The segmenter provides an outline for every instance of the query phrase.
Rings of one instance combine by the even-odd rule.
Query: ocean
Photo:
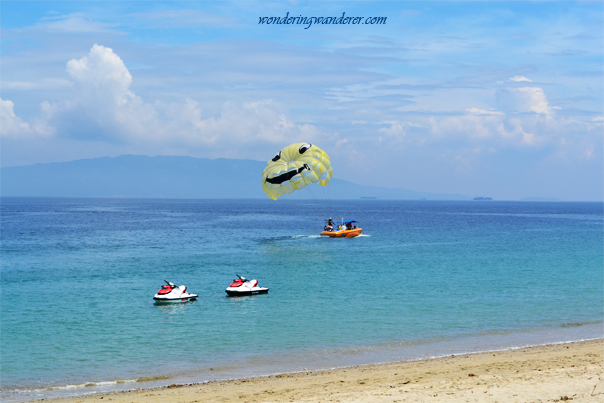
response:
[[[1,203],[1,399],[6,402],[254,376],[523,347],[604,337],[604,216],[602,203],[546,202],[333,200],[329,203],[302,199],[260,200],[205,200],[2,198]],[[152,298],[166,279],[200,295],[196,302],[169,306],[155,305]],[[318,236],[327,217],[358,220],[364,234],[356,238],[332,239]],[[267,295],[229,298],[224,291],[237,274],[258,280],[260,285],[271,289]]]

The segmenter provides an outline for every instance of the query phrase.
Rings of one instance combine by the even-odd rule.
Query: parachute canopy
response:
[[[296,143],[282,149],[274,158],[267,162],[267,165],[263,172],[262,185],[264,190],[268,197],[275,200],[279,197],[305,187],[306,185],[318,182],[323,186],[328,184],[332,176],[332,171],[328,155],[317,146],[307,143]]]

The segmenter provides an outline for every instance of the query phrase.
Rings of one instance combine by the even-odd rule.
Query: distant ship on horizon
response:
[[[474,197],[473,200],[478,201],[486,201],[493,200],[493,198],[491,197]]]

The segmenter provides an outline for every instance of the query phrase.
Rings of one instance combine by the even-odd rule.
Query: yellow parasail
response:
[[[306,185],[314,183],[318,181],[323,186],[328,184],[332,176],[332,170],[328,155],[317,146],[307,143],[296,143],[282,149],[273,159],[267,162],[267,165],[263,172],[262,182],[263,190],[267,193],[268,197],[275,200],[279,197],[305,187]]]

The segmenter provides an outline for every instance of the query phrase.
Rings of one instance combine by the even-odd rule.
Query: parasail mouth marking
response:
[[[309,165],[305,164],[303,166],[299,168],[271,178],[267,177],[266,176],[265,182],[267,182],[273,184],[280,184],[286,181],[290,180],[295,176],[299,174],[306,169],[310,171],[311,169]]]
[[[307,143],[300,146],[299,150],[299,154],[303,154],[309,149],[312,147],[312,144]]]

